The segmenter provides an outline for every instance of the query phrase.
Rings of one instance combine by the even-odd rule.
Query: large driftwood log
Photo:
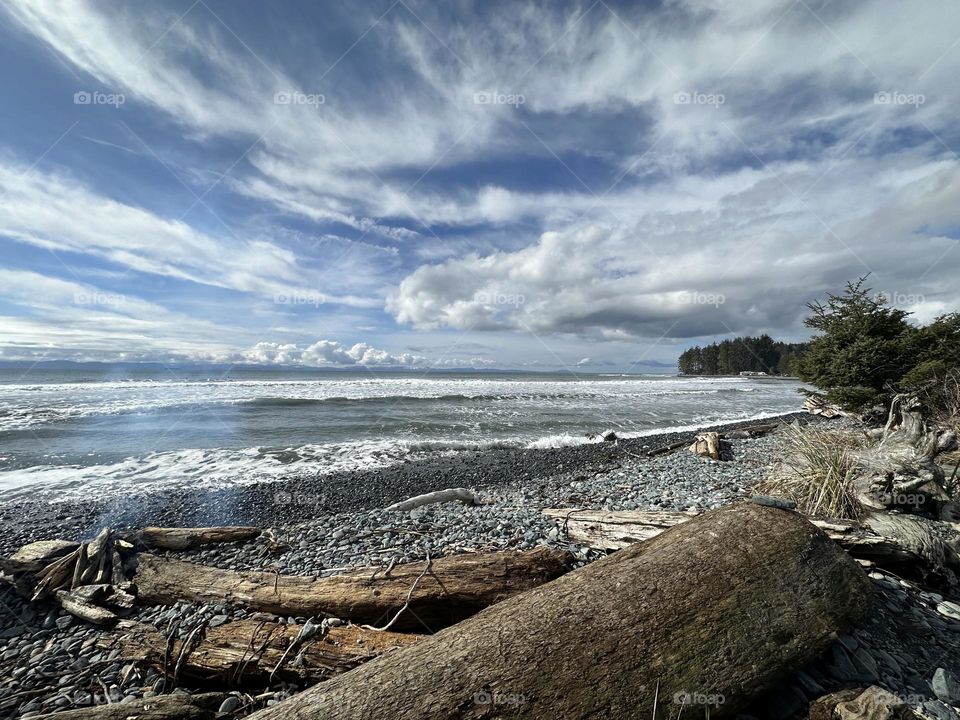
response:
[[[128,702],[103,705],[51,713],[35,716],[34,720],[213,720],[217,715],[217,711],[225,696],[220,693],[204,693],[196,695],[177,694],[160,696]]]
[[[573,557],[565,552],[542,547],[528,552],[510,551],[459,555],[386,568],[367,568],[325,578],[282,575],[264,572],[235,572],[141,553],[134,580],[140,604],[173,604],[182,600],[194,602],[232,603],[249,609],[287,616],[348,618],[353,621],[382,625],[406,606],[407,610],[396,621],[393,628],[433,631],[459,621],[490,605],[558,577],[570,569]]]
[[[867,518],[862,525],[852,521],[837,519],[810,519],[811,523],[818,527],[853,557],[873,562],[878,566],[940,585],[949,583],[950,572],[960,572],[960,561],[952,548],[931,533],[921,521],[908,516],[877,513]],[[598,550],[615,551],[656,536],[668,528],[696,517],[696,512],[572,510],[568,509],[544,509],[544,514],[556,520],[562,532],[573,541]]]
[[[675,717],[681,707],[670,702],[678,693],[723,695],[724,703],[710,713],[715,717],[735,715],[750,699],[786,673],[819,655],[837,633],[864,616],[869,603],[870,582],[856,563],[798,513],[746,504],[713,511],[551,582],[496,605],[459,624],[324,683],[250,717],[256,720],[460,718],[519,717],[600,718],[652,717],[655,694],[659,693],[658,717]]]
[[[244,682],[275,680],[316,683],[353,668],[392,649],[409,646],[422,638],[418,635],[368,630],[354,626],[336,627],[321,630],[301,643],[295,643],[304,626],[251,620],[243,620],[207,629],[201,640],[184,648],[180,639],[168,646],[167,635],[152,625],[122,620],[116,627],[117,633],[100,637],[98,644],[102,649],[120,647],[123,657],[138,657],[157,668],[172,673],[176,670],[178,678],[226,687],[242,686]],[[174,658],[179,665],[177,670],[169,658]]]

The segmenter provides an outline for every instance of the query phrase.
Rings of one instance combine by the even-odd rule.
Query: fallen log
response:
[[[394,503],[384,509],[390,511],[409,511],[426,505],[446,502],[459,501],[471,505],[479,505],[483,503],[475,492],[466,488],[452,488],[419,495],[400,502]]]
[[[217,711],[225,696],[221,693],[204,693],[193,695],[180,694],[164,695],[128,702],[109,704],[43,714],[34,716],[34,720],[213,720],[217,715]]]
[[[146,527],[124,538],[128,540],[137,540],[144,545],[157,549],[172,550],[184,550],[210,544],[240,542],[251,540],[259,536],[261,532],[260,528],[243,526],[221,526],[214,527],[178,528]]]
[[[809,519],[811,523],[823,531],[854,558],[870,561],[880,567],[895,571],[899,574],[924,580],[936,579],[948,570],[960,571],[956,551],[923,529],[921,523],[909,516],[877,515],[868,517],[864,526],[852,521],[837,519]],[[697,516],[697,512],[625,511],[546,509],[542,512],[557,521],[560,529],[570,540],[602,551],[615,551],[656,536],[672,526],[686,522]]]
[[[393,625],[397,628],[433,631],[464,619],[488,606],[560,576],[572,567],[573,557],[567,552],[542,547],[526,552],[509,551],[451,556],[427,562],[408,563],[390,568],[364,568],[325,578],[288,576],[265,572],[236,572],[148,554],[140,554],[134,579],[139,603],[170,605],[179,601],[229,603],[253,610],[287,616],[347,618],[355,622],[382,624],[407,605],[407,609]]]
[[[799,514],[746,503],[713,511],[544,585],[496,605],[463,622],[250,716],[251,720],[389,718],[393,719],[518,717],[650,717],[659,694],[659,717],[675,717],[680,707],[669,702],[682,693],[721,695],[726,702],[710,712],[715,717],[734,716],[748,701],[790,671],[820,655],[836,634],[863,617],[869,605],[870,583],[860,566]]]
[[[137,657],[160,670],[166,670],[169,657],[180,658],[179,677],[209,686],[212,682],[223,688],[272,679],[300,683],[316,683],[351,669],[391,650],[413,644],[422,638],[418,635],[368,630],[351,625],[326,629],[298,647],[292,644],[305,626],[252,620],[242,620],[207,629],[201,641],[185,648],[181,639],[168,646],[167,635],[150,624],[128,621],[118,623],[114,634],[101,636],[97,645],[105,650],[120,647],[123,657]]]

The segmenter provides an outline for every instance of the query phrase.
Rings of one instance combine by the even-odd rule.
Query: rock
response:
[[[848,688],[820,697],[810,704],[809,711],[809,720],[835,720],[834,715],[834,710],[840,703],[852,700],[859,696],[863,692],[863,688]]]
[[[222,703],[218,709],[218,713],[233,713],[240,705],[240,699],[235,696],[228,696]]]
[[[960,620],[960,605],[957,604],[950,601],[945,601],[937,604],[937,610],[940,614],[953,619]]]
[[[949,671],[943,668],[938,668],[934,674],[930,686],[937,698],[949,705],[955,706],[960,705],[960,681]]]
[[[212,628],[217,627],[229,622],[230,618],[228,615],[224,614],[213,615],[209,621],[208,626]]]
[[[837,704],[834,711],[834,716],[840,720],[909,720],[916,717],[915,713],[898,697],[888,691],[876,686],[870,686],[855,698]]]
[[[617,434],[612,430],[608,430],[603,432],[600,436],[603,442],[614,442],[618,440]]]
[[[958,720],[958,715],[953,709],[945,704],[941,701],[929,701],[922,704],[924,714],[937,720]]]
[[[786,510],[792,510],[796,509],[796,502],[787,499],[761,495],[755,495],[751,497],[751,502],[758,505],[778,508]]]

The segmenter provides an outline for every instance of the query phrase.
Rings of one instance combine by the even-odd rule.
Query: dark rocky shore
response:
[[[524,487],[558,477],[607,471],[651,449],[694,438],[696,430],[653,435],[611,443],[595,443],[547,449],[493,449],[435,456],[368,471],[338,472],[315,477],[296,475],[278,481],[244,484],[241,477],[236,485],[216,489],[181,487],[141,492],[134,485],[108,497],[91,496],[80,500],[16,500],[0,503],[0,553],[8,553],[28,542],[49,537],[52,531],[65,538],[79,540],[93,534],[99,527],[190,526],[230,524],[268,527],[327,517],[336,513],[373,509],[419,494],[450,487],[493,488],[511,486]],[[769,422],[764,420],[725,424],[704,429],[727,430]],[[802,412],[781,416],[787,421],[800,416],[806,423],[813,417]]]
[[[730,441],[731,459],[717,463],[684,451],[648,457],[646,451],[692,439],[692,431],[545,450],[494,450],[437,457],[377,470],[204,490],[179,489],[78,502],[17,501],[0,506],[0,542],[4,554],[30,541],[49,538],[88,539],[100,526],[121,527],[248,524],[272,528],[271,536],[247,542],[165,554],[223,568],[276,570],[287,574],[326,575],[361,566],[379,566],[473,550],[526,549],[544,545],[571,550],[582,564],[603,554],[571,543],[540,510],[549,507],[663,510],[711,509],[744,499],[782,453],[785,440],[778,434]],[[930,683],[938,669],[960,672],[960,603],[876,570],[870,574],[879,599],[867,622],[837,640],[829,652],[759,701],[749,713],[758,718],[793,718],[818,696],[843,687],[874,684],[885,688],[931,719],[959,720],[955,710],[937,698]],[[95,645],[101,630],[75,619],[53,605],[28,604],[3,585],[0,594],[0,716],[25,717],[64,708],[149,697],[171,690],[156,671],[138,667],[135,660]],[[179,603],[172,607],[136,607],[131,617],[163,629],[181,620],[181,636],[203,619],[212,626],[264,616],[224,604]],[[451,502],[404,512],[382,510],[390,503],[425,492],[456,486],[474,487],[488,504],[473,507]],[[264,704],[275,704],[302,688],[275,682]],[[833,422],[797,413],[803,423]],[[283,622],[303,622],[306,618],[275,618]],[[196,691],[201,688],[186,686],[176,691]]]

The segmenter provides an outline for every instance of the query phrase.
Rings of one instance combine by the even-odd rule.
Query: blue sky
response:
[[[804,304],[870,271],[871,285],[923,321],[958,307],[960,184],[957,74],[960,69],[960,7],[954,2],[670,1],[641,3],[293,2],[38,3],[3,0],[0,51],[0,359],[214,361],[346,366],[644,369],[673,363],[681,349],[715,337],[762,332],[802,339]]]

